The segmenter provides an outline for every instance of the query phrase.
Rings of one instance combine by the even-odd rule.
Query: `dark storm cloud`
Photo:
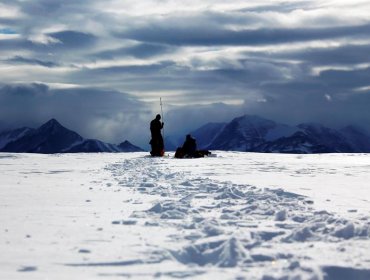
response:
[[[246,45],[266,45],[283,43],[302,42],[313,40],[317,40],[332,39],[344,37],[368,37],[370,30],[370,25],[366,25],[320,28],[291,28],[269,29],[263,28],[255,30],[247,30],[237,31],[221,28],[208,28],[203,26],[195,30],[180,27],[156,26],[148,26],[144,28],[135,28],[121,34],[120,37],[146,42],[174,45],[205,46],[220,46],[231,45],[235,46]]]
[[[318,76],[311,76],[306,71],[305,66],[301,65],[296,67],[297,76],[292,79],[286,79],[277,75],[270,69],[270,76],[263,82],[255,76],[251,76],[239,70],[229,71],[222,70],[221,77],[228,77],[234,80],[226,85],[235,84],[235,81],[240,81],[239,88],[244,85],[246,93],[235,92],[241,96],[251,96],[246,99],[243,105],[225,105],[221,107],[217,104],[202,106],[186,106],[182,108],[171,110],[168,115],[179,122],[182,118],[187,120],[185,125],[188,131],[194,129],[201,123],[216,122],[243,114],[255,114],[278,121],[294,125],[305,122],[316,122],[335,127],[343,127],[347,125],[354,124],[364,128],[370,130],[370,115],[369,111],[370,99],[370,68],[351,70],[332,70],[322,71]],[[232,87],[217,91],[220,87],[216,86],[216,95],[212,91],[212,96],[227,96],[232,92]],[[250,95],[251,91],[259,92],[254,97]],[[173,131],[180,130],[175,125]],[[305,69],[299,70],[299,66]],[[359,87],[364,87],[360,91]]]
[[[34,45],[31,41],[21,38],[16,38],[12,39],[2,40],[0,43],[0,51],[16,51],[24,49],[34,50],[37,46]]]
[[[64,1],[56,0],[33,0],[31,1],[11,1],[10,4],[15,4],[14,2],[18,3],[18,6],[24,14],[28,15],[33,18],[38,17],[42,19],[45,18],[50,18],[50,20],[61,19],[68,19],[76,14],[88,16],[91,11],[90,5],[97,1],[92,1],[86,2],[71,0],[62,0]]]
[[[15,26],[18,21],[17,19],[13,19],[5,18],[0,17],[0,24],[6,25],[9,26]],[[1,35],[1,31],[0,33]]]
[[[164,61],[155,64],[107,67],[95,69],[81,69],[78,71],[74,71],[69,79],[73,81],[84,81],[92,83],[102,76],[107,76],[108,83],[112,84],[112,81],[119,78],[121,86],[127,90],[149,92],[154,90],[161,91],[171,91],[175,92],[179,90],[184,94],[177,97],[179,101],[186,103],[186,99],[193,103],[196,99],[200,102],[209,101],[214,103],[214,100],[225,101],[229,98],[234,98],[243,99],[246,92],[252,88],[258,88],[261,82],[261,75],[265,80],[276,81],[280,81],[285,79],[282,70],[287,69],[292,71],[289,64],[263,62],[256,60],[244,60],[240,62],[241,68],[230,68],[230,66],[220,64],[220,68],[211,70],[197,70],[189,66],[180,66],[173,62],[169,61]]]
[[[96,36],[86,33],[75,31],[70,30],[66,30],[66,31],[57,32],[48,34],[49,35],[53,38],[54,38],[61,42],[61,44],[57,44],[53,47],[60,48],[64,48],[68,49],[81,48],[85,47],[90,46],[96,42],[97,40]]]
[[[28,38],[30,36],[44,34],[45,30],[55,26],[60,26],[55,30],[60,31],[63,26],[68,32],[68,26],[73,26],[72,29],[83,30],[88,21],[82,20],[90,18],[91,6],[88,4],[95,4],[93,0],[88,3],[84,3],[79,1],[63,0],[64,1],[55,0],[43,0],[21,1],[0,1],[5,4],[8,8],[17,10],[16,16],[6,17],[0,17],[0,23],[4,24],[13,29],[24,38]]]
[[[326,84],[331,91],[347,92],[352,89],[360,87],[370,86],[370,80],[369,82],[370,72],[370,68],[364,68],[366,69],[350,70],[328,70],[322,72],[318,79],[319,81]]]
[[[250,53],[246,52],[246,55],[250,55],[261,58],[277,59],[294,60],[310,63],[312,65],[320,66],[325,65],[349,65],[366,63],[370,63],[370,56],[368,55],[370,52],[370,44],[360,45],[354,45],[350,44],[337,47],[315,48],[310,48],[293,51],[285,50],[280,53],[279,52],[271,54],[260,52]]]
[[[58,41],[50,43],[47,44],[37,43],[25,38],[16,38],[12,39],[2,40],[0,46],[0,50],[7,51],[16,51],[22,50],[33,51],[33,52],[46,54],[50,52],[66,52],[67,55],[69,50],[82,50],[91,48],[95,44],[97,40],[96,36],[86,33],[69,30],[53,33],[48,34],[48,35]]]
[[[36,1],[27,1],[21,5],[21,9],[25,14],[42,16],[43,15],[49,15],[61,9],[62,8],[64,4],[66,4],[71,1],[65,0],[61,1],[49,0],[40,0]]]
[[[321,98],[327,94],[334,98],[341,99],[345,97],[350,99],[350,96],[358,94],[358,89],[370,86],[369,78],[370,72],[370,68],[363,68],[365,69],[351,70],[329,70],[323,71],[317,76],[300,76],[295,79],[289,80],[277,80],[264,83],[259,85],[259,89],[263,96],[274,99],[289,97],[286,101],[291,98],[291,101],[286,103],[286,105],[291,104],[298,100],[309,100],[310,98],[319,96],[319,100],[324,100]],[[312,111],[311,105],[308,101],[307,103],[303,103],[296,107],[303,112],[310,108]],[[366,111],[368,115],[370,120],[370,113]],[[298,98],[292,98],[296,96]]]
[[[171,53],[171,48],[167,46],[155,44],[148,44],[144,43],[129,47],[125,47],[109,50],[102,51],[92,55],[93,58],[108,59],[113,59],[122,57],[126,57],[130,56],[138,58],[148,58],[160,55],[165,54]]]
[[[369,82],[370,68],[354,70],[335,70],[323,71],[317,76],[301,76],[292,80],[284,80],[265,83],[260,85],[256,88],[261,93],[259,98],[246,100],[243,106],[245,112],[249,114],[256,114],[279,121],[294,124],[305,122],[316,122],[323,123],[330,126],[341,127],[351,124],[355,124],[370,129],[370,114],[368,108],[370,104],[370,95]],[[363,90],[359,91],[359,87],[363,87]]]
[[[265,12],[278,12],[283,13],[291,12],[298,9],[304,9],[306,10],[314,7],[312,3],[312,1],[298,1],[295,3],[288,3],[290,2],[285,3],[281,3],[274,5],[264,4],[266,5],[257,5],[257,6],[240,9],[237,11],[246,13],[253,12],[258,12],[256,13]]]
[[[223,77],[229,80],[234,82],[238,81],[245,84],[255,83],[260,84],[262,80],[260,79],[263,75],[263,81],[272,81],[277,80],[281,81],[285,79],[283,70],[287,70],[292,71],[292,67],[290,64],[281,62],[269,62],[253,59],[244,59],[239,61],[239,63],[242,64],[242,68],[230,68],[224,67],[224,68],[206,71],[210,77],[214,76]]]
[[[284,94],[266,94],[264,102],[252,103],[245,103],[245,111],[249,113],[260,115],[276,120],[294,125],[303,122],[316,122],[335,127],[342,127],[355,124],[370,131],[370,116],[367,109],[370,103],[370,92],[364,93],[355,93],[343,96],[332,94],[325,94],[321,92],[308,92],[304,91],[296,92],[291,91]]]
[[[38,65],[51,68],[59,66],[59,64],[49,61],[42,61],[44,60],[26,58],[21,56],[15,56],[15,57],[5,60],[5,62],[13,64],[21,64]]]

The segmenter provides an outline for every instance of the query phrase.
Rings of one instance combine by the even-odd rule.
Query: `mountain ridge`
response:
[[[43,124],[38,129],[22,128],[0,133],[0,152],[29,153],[40,153],[44,154],[65,153],[78,153],[82,152],[86,153],[97,152],[124,152],[143,151],[142,149],[134,145],[127,140],[118,145],[103,142],[96,139],[85,139],[77,133],[62,126],[57,120],[53,118]]]
[[[207,123],[190,133],[197,139],[199,149],[271,153],[370,153],[370,134],[360,127],[352,125],[339,129],[330,128],[318,123],[303,123],[293,126],[280,123],[253,115],[244,115],[235,118],[228,123]],[[0,132],[0,152],[29,153],[44,153],[48,154],[57,153],[128,152],[144,151],[126,140],[119,144],[111,144],[95,139],[85,139],[77,133],[64,127],[56,119],[52,119],[35,129],[26,127]],[[181,145],[183,139],[166,137],[166,151],[175,150],[177,145]]]
[[[321,124],[315,123],[304,123],[293,126],[280,123],[253,115],[244,115],[235,118],[228,123],[221,127],[219,131],[214,131],[216,137],[204,148],[214,150],[241,151],[249,152],[278,153],[343,153],[370,152],[370,135],[364,130],[355,126],[348,126],[339,130],[327,127]],[[208,140],[202,137],[196,141],[203,143]],[[200,128],[196,130],[198,135],[204,135]],[[207,128],[207,124],[203,126]]]

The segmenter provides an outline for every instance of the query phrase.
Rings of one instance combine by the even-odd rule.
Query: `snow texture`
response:
[[[0,279],[20,279],[26,275],[28,279],[120,279],[124,278],[145,279],[157,278],[170,279],[324,279],[370,279],[370,203],[369,176],[370,156],[366,154],[308,155],[283,155],[228,152],[217,152],[217,157],[197,159],[152,158],[143,153],[117,154],[77,154],[55,155],[0,154],[1,193],[0,204],[1,210]]]

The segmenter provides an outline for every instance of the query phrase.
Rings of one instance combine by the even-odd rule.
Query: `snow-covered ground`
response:
[[[0,154],[0,279],[148,279],[152,278],[171,279],[181,278],[196,279],[366,279],[370,278],[370,154],[293,155],[217,152],[217,157],[198,159],[150,158],[145,153],[111,154],[74,154],[52,155],[22,154]]]

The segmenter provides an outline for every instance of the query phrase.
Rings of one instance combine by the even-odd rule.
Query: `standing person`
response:
[[[159,121],[161,120],[161,114],[157,114],[155,119],[152,120],[150,124],[151,136],[152,137],[150,143],[152,149],[151,154],[153,156],[163,156],[164,154],[164,145],[163,138],[161,132],[162,127],[163,129],[164,123]]]

